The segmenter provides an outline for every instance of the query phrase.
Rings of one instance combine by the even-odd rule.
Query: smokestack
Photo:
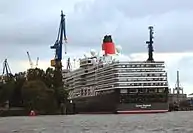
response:
[[[112,39],[111,35],[105,35],[103,40],[102,49],[104,51],[104,55],[114,55],[116,50],[115,51],[115,46],[112,40]]]

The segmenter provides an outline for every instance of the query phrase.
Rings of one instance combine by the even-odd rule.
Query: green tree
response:
[[[36,110],[42,114],[46,114],[53,113],[56,109],[56,101],[54,97],[54,91],[51,89],[47,88],[47,87],[44,82],[43,82],[39,80],[35,80],[33,81],[29,81],[25,82],[22,88],[22,94],[24,106],[29,110],[33,109]]]
[[[10,106],[15,107],[22,107],[22,103],[23,99],[22,101],[21,89],[26,80],[26,72],[18,72],[20,73],[16,73],[14,77],[15,77],[14,91],[13,92],[10,102]]]
[[[45,76],[44,81],[48,88],[53,88],[54,78],[54,70],[51,68],[47,68],[45,74]]]
[[[63,86],[62,78],[62,74],[61,70],[56,70],[58,69],[54,70],[54,74],[53,78],[54,80],[53,84],[54,88],[59,88]]]
[[[57,87],[59,88],[55,88],[55,94],[57,101],[60,106],[61,103],[65,103],[67,100],[68,94],[68,90],[67,92],[66,88],[62,87]]]
[[[8,100],[10,101],[10,105],[16,107],[20,106],[19,107],[23,106],[24,107],[28,110],[34,109],[38,111],[42,114],[48,114],[55,111],[55,110],[60,108],[61,103],[66,103],[68,95],[68,91],[63,86],[62,78],[62,74],[60,70],[54,70],[51,68],[47,68],[47,70],[45,71],[41,69],[37,68],[34,69],[30,69],[26,72],[21,72],[9,77],[10,78],[6,78],[6,83],[4,83],[0,84],[0,106]]]
[[[30,81],[35,80],[39,80],[43,81],[45,77],[45,73],[43,69],[36,68],[34,69],[28,69],[27,74],[27,80]]]
[[[1,105],[5,103],[7,101],[9,101],[13,93],[14,89],[14,82],[12,81],[10,82],[8,82],[0,85],[0,103]]]

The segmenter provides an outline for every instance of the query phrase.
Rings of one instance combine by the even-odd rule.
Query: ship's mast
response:
[[[153,34],[154,34],[153,30],[153,26],[149,26],[149,41],[146,41],[146,44],[148,44],[148,57],[147,61],[151,61],[150,62],[154,61],[153,56],[153,37],[154,39]]]

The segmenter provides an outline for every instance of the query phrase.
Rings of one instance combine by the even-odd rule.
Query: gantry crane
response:
[[[59,29],[58,35],[56,41],[54,45],[49,48],[54,49],[55,49],[55,57],[52,61],[51,59],[51,65],[53,68],[54,66],[56,70],[60,70],[61,72],[62,68],[62,49],[63,41],[64,39],[65,43],[67,43],[66,31],[65,26],[65,14],[64,16],[63,11],[61,11],[61,19]],[[65,55],[66,53],[66,45],[65,46]]]

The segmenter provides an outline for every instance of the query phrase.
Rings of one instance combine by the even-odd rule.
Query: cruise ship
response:
[[[79,59],[80,66],[76,70],[68,71],[70,72],[65,71],[64,76],[63,74],[65,87],[69,90],[69,98],[70,102],[74,104],[74,109],[75,113],[114,113],[119,114],[142,113],[157,113],[168,112],[169,108],[168,99],[168,86],[167,73],[165,70],[165,65],[164,61],[155,61],[153,58],[153,27],[149,27],[150,37],[149,41],[145,42],[148,44],[148,59],[144,61],[122,61],[117,58],[119,55],[120,47],[114,45],[111,35],[104,36],[102,47],[103,54],[101,56],[91,49],[91,56]]]

